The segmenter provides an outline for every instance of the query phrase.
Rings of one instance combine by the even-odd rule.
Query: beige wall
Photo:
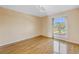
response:
[[[7,9],[1,8],[0,9],[0,45],[3,45],[11,43],[22,40],[34,37],[40,35],[39,28],[40,24],[40,20],[39,19],[41,18],[30,15],[24,14]]]
[[[52,37],[53,35],[53,29],[52,20],[48,17],[42,17],[42,32],[41,30],[42,35],[49,37]]]
[[[59,17],[67,16],[66,17],[66,18],[68,25],[67,23],[68,27],[68,37],[61,40],[71,41],[69,42],[78,43],[79,45],[79,9],[74,9],[72,10],[71,10],[63,12],[50,16],[49,15],[49,20],[47,17],[43,18],[44,20],[43,19],[44,24],[43,28],[44,27],[43,31],[43,35],[50,37],[52,37],[53,33],[52,35],[50,34],[54,31],[52,30],[51,31],[51,27],[53,29],[53,26],[51,26],[52,22],[51,24],[52,20],[52,18]]]

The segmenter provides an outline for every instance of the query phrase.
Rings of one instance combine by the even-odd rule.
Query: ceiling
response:
[[[36,16],[41,16],[39,17],[52,15],[54,14],[57,13],[64,11],[70,10],[71,9],[78,8],[79,6],[77,5],[4,5],[0,6],[1,7],[2,7],[14,10],[20,12],[26,13],[29,14]]]

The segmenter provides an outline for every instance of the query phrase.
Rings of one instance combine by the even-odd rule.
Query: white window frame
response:
[[[58,34],[59,35],[55,34],[54,33],[53,31],[54,37],[54,38],[59,39],[67,39],[68,37],[68,26],[67,17],[65,16],[61,17],[56,17],[51,20],[53,20],[53,24],[54,26],[54,22],[55,18],[65,18],[65,22],[66,26],[65,24],[66,28],[67,31],[66,32],[66,35],[63,36]]]

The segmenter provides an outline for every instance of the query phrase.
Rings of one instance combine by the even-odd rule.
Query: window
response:
[[[58,18],[54,18],[54,37],[57,38],[63,38],[67,37],[67,28],[66,24],[67,26],[66,22],[65,17],[60,17]]]

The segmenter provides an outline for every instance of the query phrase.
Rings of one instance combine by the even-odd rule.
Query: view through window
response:
[[[61,38],[63,38],[67,36],[67,28],[66,24],[67,26],[65,19],[65,17],[60,17],[58,18],[54,18],[54,37]]]

